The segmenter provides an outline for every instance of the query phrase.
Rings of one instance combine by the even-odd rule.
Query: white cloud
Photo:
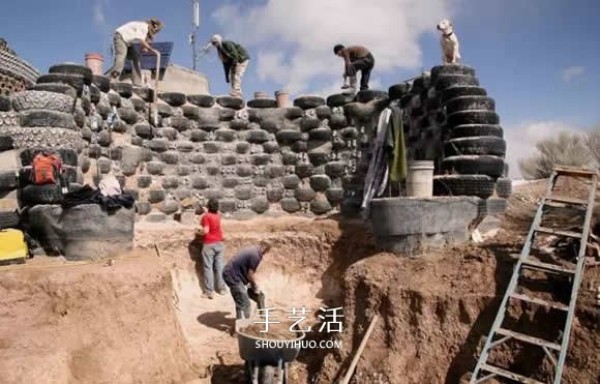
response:
[[[92,10],[93,20],[95,25],[102,30],[109,28],[106,21],[105,9],[108,4],[108,0],[92,0]]]
[[[518,165],[518,161],[531,156],[536,153],[535,144],[541,140],[556,136],[561,132],[580,133],[585,132],[580,128],[571,126],[559,121],[542,121],[538,122],[532,122],[520,124],[516,126],[507,128],[503,131],[507,145],[507,157],[506,161],[509,165],[509,176],[512,178],[519,178],[522,176]]]
[[[454,0],[302,0],[268,0],[261,5],[229,4],[218,8],[213,15],[218,24],[229,31],[228,36],[254,48],[259,79],[272,81],[295,92],[302,92],[310,90],[309,82],[317,80],[327,82],[341,77],[343,66],[341,59],[333,55],[332,48],[337,43],[348,45],[359,44],[368,47],[374,54],[376,61],[374,74],[401,69],[420,69],[422,57],[419,40],[423,33],[436,33],[436,25],[440,19],[453,16],[449,4]]]
[[[565,68],[562,72],[563,80],[568,83],[577,78],[582,76],[585,72],[585,68],[581,66],[572,66]]]

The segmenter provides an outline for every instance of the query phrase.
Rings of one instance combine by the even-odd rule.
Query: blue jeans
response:
[[[215,289],[215,284],[214,280],[216,276],[216,288],[219,292],[223,292],[225,289],[225,284],[223,280],[222,273],[224,267],[223,254],[224,246],[222,242],[216,242],[218,243],[204,244],[202,250],[203,269],[205,288],[207,294],[211,294]]]

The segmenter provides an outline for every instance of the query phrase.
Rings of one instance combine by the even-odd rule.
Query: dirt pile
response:
[[[37,265],[1,270],[0,275],[0,368],[3,383],[181,383],[190,378],[188,350],[172,307],[172,282],[168,271],[158,265],[155,258],[118,259],[111,267],[100,264]]]

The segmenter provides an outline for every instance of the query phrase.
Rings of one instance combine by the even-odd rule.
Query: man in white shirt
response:
[[[139,56],[132,46],[133,43],[140,43],[144,52],[150,51],[158,56],[160,52],[151,47],[150,43],[153,39],[154,35],[162,29],[163,23],[157,19],[153,18],[147,21],[133,21],[125,24],[116,29],[113,42],[114,58],[114,63],[108,73],[112,79],[119,79],[123,70],[126,58],[132,60],[132,81],[134,85],[141,85],[141,70]]]

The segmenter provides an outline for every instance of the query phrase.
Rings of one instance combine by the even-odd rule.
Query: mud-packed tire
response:
[[[243,99],[238,97],[225,96],[221,96],[216,99],[217,104],[224,108],[230,108],[234,110],[240,110],[244,108],[245,104]]]
[[[59,83],[68,85],[75,89],[75,90],[79,96],[83,90],[84,82],[83,76],[79,75],[67,74],[49,74],[40,76],[37,80],[37,84],[54,83]]]
[[[126,98],[130,98],[133,94],[133,88],[132,84],[120,82],[113,82],[111,83],[110,84],[110,88],[117,93],[122,97]]]
[[[496,195],[501,198],[509,198],[512,193],[512,180],[508,178],[503,177],[496,179],[495,192],[496,190]]]
[[[329,96],[326,100],[326,104],[330,107],[340,107],[355,101],[355,95],[349,93],[345,94],[346,93],[342,93],[338,94],[334,94]]]
[[[6,151],[10,150],[14,148],[14,142],[11,136],[2,136],[4,135],[0,136],[0,152]]]
[[[76,125],[73,117],[74,116],[68,113],[43,110],[30,110],[19,113],[19,120],[21,127],[54,127],[72,129],[76,129]]]
[[[434,195],[439,196],[476,196],[485,199],[491,196],[494,191],[494,180],[492,177],[484,175],[443,175],[434,177]]]
[[[63,94],[57,94],[53,92],[43,91],[24,91],[14,94],[13,97],[12,104],[15,111],[39,110],[43,110],[67,113],[71,114],[73,111],[74,103],[74,99],[70,96]]]
[[[17,174],[16,171],[0,171],[0,192],[9,191],[11,191],[17,188],[18,186]]]
[[[105,93],[109,92],[110,90],[110,80],[108,77],[96,75],[92,75],[92,83],[101,91]]]
[[[188,102],[199,107],[204,108],[209,108],[213,107],[215,103],[215,99],[214,97],[210,95],[200,94],[196,94],[194,95],[188,95],[187,98]]]
[[[281,209],[288,213],[295,213],[299,211],[301,207],[300,208],[300,204],[296,198],[284,198],[280,200]]]
[[[410,90],[410,84],[406,83],[401,83],[390,86],[388,90],[388,93],[390,100],[397,100],[401,99],[404,95],[408,94]]]
[[[487,175],[495,178],[502,176],[504,169],[504,162],[503,158],[497,156],[485,155],[480,156],[476,155],[467,156],[454,156],[446,158],[442,161],[442,168],[452,174],[469,175]]]
[[[387,99],[389,98],[388,93],[384,91],[374,90],[362,90],[357,93],[356,99],[358,102],[365,103],[378,99]]]
[[[480,136],[476,137],[468,137],[453,139],[445,143],[444,148],[444,152],[445,156],[476,155],[487,155],[504,156],[506,153],[506,142],[501,138],[493,136]]]
[[[461,75],[474,76],[476,75],[475,70],[471,67],[465,65],[457,64],[449,64],[444,65],[434,66],[431,70],[431,78],[434,83],[440,75]]]
[[[15,210],[0,209],[0,230],[11,228],[18,228],[20,223],[20,217],[19,213]]]
[[[469,75],[439,75],[435,83],[435,89],[438,91],[442,91],[451,87],[456,86],[478,86],[479,82],[477,78]]]
[[[28,206],[54,204],[61,202],[63,198],[60,185],[54,184],[49,184],[45,185],[26,185],[21,191],[21,206]]]
[[[495,102],[492,98],[485,96],[460,96],[462,97],[457,97],[450,100],[446,103],[446,113],[449,115],[461,111],[480,110],[495,111]]]
[[[473,110],[471,111],[466,111],[456,112],[447,116],[447,125],[452,128],[459,125],[472,124],[487,124],[496,125],[500,123],[500,119],[497,113],[492,111],[480,110]]]
[[[300,96],[294,100],[293,105],[300,108],[304,110],[309,109],[316,108],[323,105],[326,105],[326,101],[324,98],[317,96]]]
[[[481,136],[492,136],[500,138],[504,137],[503,136],[503,130],[500,125],[482,124],[467,124],[465,125],[459,125],[452,128],[450,132],[450,136],[452,139],[472,137]]]
[[[447,88],[442,91],[441,96],[442,103],[446,103],[451,100],[455,98],[466,96],[487,96],[487,92],[485,89],[478,86],[473,86],[463,85],[461,86],[454,86]]]
[[[277,108],[277,101],[274,99],[266,98],[262,98],[264,99],[254,99],[247,102],[247,106],[250,108],[260,109],[273,108]]]
[[[54,65],[49,68],[48,73],[53,74],[60,74],[75,75],[82,76],[83,80],[86,85],[91,85],[93,80],[93,74],[90,68],[82,65],[65,63],[61,64]]]
[[[309,136],[309,140],[320,141],[330,141],[332,138],[332,129],[323,127],[319,127],[311,130],[308,132]]]
[[[186,103],[187,99],[185,94],[177,92],[165,92],[158,95],[160,99],[161,99],[173,107],[178,107],[182,106]]]

